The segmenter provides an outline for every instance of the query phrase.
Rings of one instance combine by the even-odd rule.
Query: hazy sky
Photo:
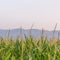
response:
[[[21,26],[24,28],[30,28],[32,24],[34,25],[33,28],[39,28],[39,29],[43,28],[49,30],[54,29],[55,24],[57,23],[58,24],[57,27],[58,31],[60,28],[60,0],[0,0],[0,29],[7,29],[11,28],[9,29],[16,28],[17,28]]]

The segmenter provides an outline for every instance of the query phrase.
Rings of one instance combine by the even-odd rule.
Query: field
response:
[[[0,38],[0,60],[60,60],[60,40],[56,39],[53,38],[49,40],[45,37],[46,38],[42,37],[38,39],[34,39],[31,37],[29,37],[29,38],[25,36],[25,39],[18,39],[20,38],[15,39],[9,38],[11,39],[6,39]]]

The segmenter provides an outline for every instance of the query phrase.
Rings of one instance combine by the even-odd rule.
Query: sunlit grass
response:
[[[29,38],[25,36],[25,39],[23,40],[18,39],[18,38],[14,40],[15,39],[5,39],[1,38],[0,41],[0,60],[60,60],[60,41],[56,39],[47,40],[47,39],[43,37],[43,38],[38,39],[34,39],[31,37]]]

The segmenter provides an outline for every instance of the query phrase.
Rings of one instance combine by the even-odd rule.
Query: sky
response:
[[[55,29],[60,30],[60,0],[0,0],[0,29],[11,29],[18,28],[23,27],[21,28],[27,29],[31,28],[32,24],[33,26],[33,28],[38,29],[42,29],[43,28],[47,30],[53,30],[57,22],[57,28]]]

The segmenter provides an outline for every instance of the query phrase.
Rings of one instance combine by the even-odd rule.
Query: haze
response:
[[[11,29],[18,28],[22,26],[23,28],[27,28],[27,29],[31,27],[32,23],[34,25],[33,28],[40,29],[45,28],[43,29],[50,30],[54,29],[54,27],[57,22],[58,26],[57,24],[57,30],[60,30],[60,0],[0,0],[0,29]]]

